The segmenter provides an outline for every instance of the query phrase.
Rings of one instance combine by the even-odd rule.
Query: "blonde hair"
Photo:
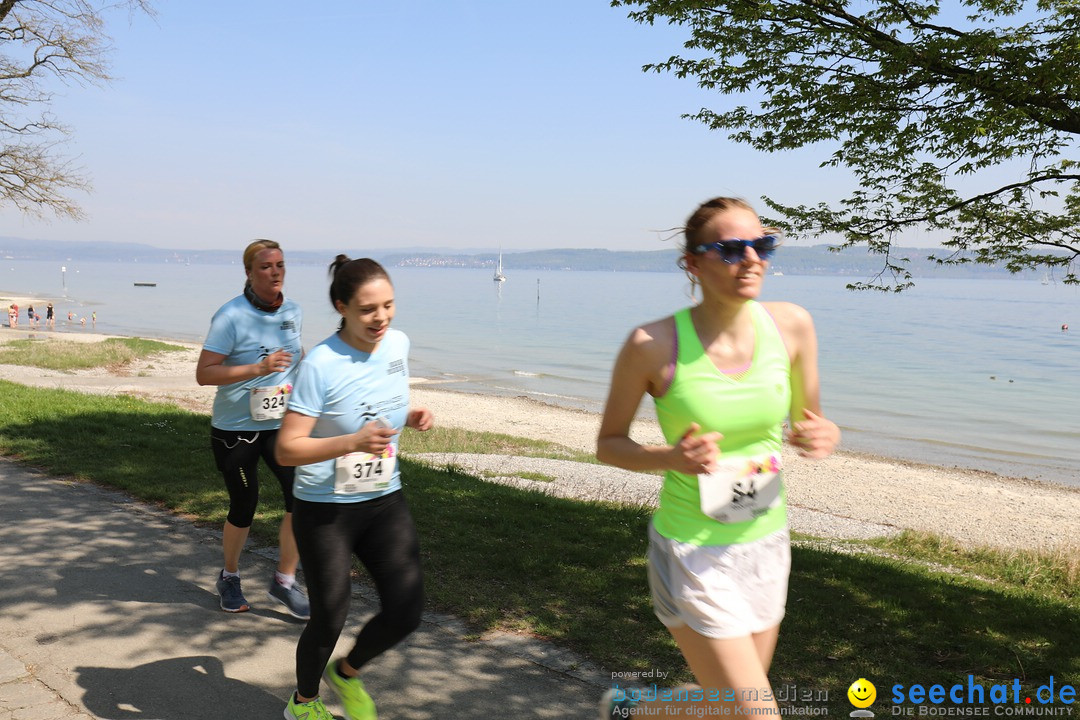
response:
[[[756,212],[750,204],[740,198],[718,197],[702,203],[688,219],[682,229],[684,239],[683,254],[693,254],[694,249],[705,240],[702,236],[703,228],[718,214],[736,208]]]
[[[256,257],[259,252],[266,249],[274,249],[281,250],[280,245],[276,241],[265,239],[257,239],[249,244],[244,251],[243,256],[244,267],[246,272],[250,272]]]
[[[690,297],[695,299],[697,283],[697,278],[689,271],[686,260],[687,255],[695,254],[695,249],[700,245],[705,244],[711,239],[703,236],[704,228],[715,216],[732,209],[741,209],[749,211],[756,215],[756,210],[747,202],[739,198],[725,197],[716,197],[702,203],[690,216],[682,228],[678,228],[684,238],[679,259],[676,263],[687,275],[691,283],[690,292]],[[774,227],[767,227],[763,229],[766,234],[778,234],[780,230]]]

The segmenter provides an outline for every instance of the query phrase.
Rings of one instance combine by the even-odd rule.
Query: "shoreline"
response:
[[[1010,452],[1010,447],[972,440],[970,446],[961,444],[956,452],[950,450],[949,444],[930,440],[920,441],[923,432],[900,423],[896,434],[877,432],[877,423],[858,414],[864,420],[859,424],[850,421],[845,428],[844,452],[900,463],[931,467],[943,467],[960,472],[986,473],[1033,483],[1080,488],[1080,469],[1071,450],[1054,451],[1061,441],[1041,442],[1041,434],[1030,437],[1041,449],[1029,457],[1020,452]],[[610,377],[598,378],[586,388],[572,389],[568,398],[546,397],[542,387],[516,382],[517,378],[496,380],[491,368],[480,362],[475,377],[470,369],[456,375],[445,374],[436,354],[432,357],[413,358],[422,367],[433,387],[447,387],[448,391],[480,396],[493,395],[523,399],[527,395],[543,407],[571,408],[598,413],[602,411],[604,384]],[[71,338],[92,332],[123,337],[139,337],[183,344],[202,343],[200,334],[191,335],[187,331],[170,333],[168,327],[145,328],[115,327],[105,318],[97,327],[79,325],[79,315],[71,323],[66,320],[65,297],[57,307],[56,334]],[[7,293],[0,289],[0,297],[6,297],[6,302],[17,301],[25,316],[24,304],[32,303],[37,307],[47,297],[31,292]],[[655,418],[647,398],[639,415]],[[89,309],[76,307],[75,312],[84,312],[89,322]],[[943,432],[924,436],[933,438],[948,437]],[[513,365],[494,369],[503,373]],[[458,367],[471,367],[466,360],[464,365],[459,360]],[[26,330],[24,317],[18,329]],[[879,390],[888,386],[877,385]]]
[[[1080,533],[1080,488],[1024,478],[1007,477],[984,471],[932,465],[842,450],[820,461],[805,460],[786,447],[783,455],[789,504],[793,512],[820,513],[834,518],[896,529],[924,530],[950,537],[966,545],[983,545],[1011,549],[1075,550]],[[550,405],[531,398],[476,394],[439,388],[439,383],[415,377],[410,389],[412,405],[429,407],[439,424],[474,431],[490,431],[551,442],[592,454],[601,417],[598,413]],[[151,400],[171,402],[191,411],[209,414],[215,388],[198,386],[194,379],[194,365],[202,346],[191,342],[170,341],[186,350],[137,362],[117,375],[102,369],[66,373],[14,365],[0,365],[0,378],[28,385],[107,394],[128,394]],[[0,342],[27,337],[93,342],[117,336],[88,331],[65,332],[2,327]],[[631,436],[643,443],[663,442],[656,421],[637,419],[632,427]],[[583,479],[574,482],[588,482],[590,465],[579,464]]]

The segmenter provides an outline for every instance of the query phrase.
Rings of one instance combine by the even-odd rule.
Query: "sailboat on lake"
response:
[[[500,247],[497,267],[493,277],[493,281],[497,283],[502,283],[507,279],[503,272],[502,252]]]

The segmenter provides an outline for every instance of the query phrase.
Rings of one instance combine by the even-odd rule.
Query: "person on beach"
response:
[[[10,327],[14,328],[18,326],[19,305],[13,303],[9,309],[9,323]]]
[[[310,593],[311,617],[299,640],[296,653],[297,686],[286,707],[285,718],[332,719],[319,697],[321,675],[336,692],[349,720],[375,720],[376,708],[358,675],[363,666],[401,641],[418,627],[424,602],[417,532],[402,490],[398,457],[399,432],[406,426],[424,432],[433,426],[433,414],[425,408],[409,409],[408,337],[390,326],[395,314],[394,290],[387,272],[375,260],[338,256],[331,266],[330,300],[342,319],[338,331],[313,348],[302,363],[277,445],[278,462],[297,466],[294,529]],[[368,569],[380,597],[380,611],[363,626],[350,652],[335,662],[328,664],[345,622],[350,604],[352,555]]]
[[[294,468],[281,465],[275,459],[275,445],[302,353],[302,311],[297,303],[284,297],[285,261],[278,242],[260,239],[249,244],[242,255],[247,279],[242,293],[222,306],[214,315],[197,364],[196,379],[199,384],[218,386],[212,409],[211,444],[218,469],[222,472],[230,500],[229,509],[223,532],[224,566],[215,580],[221,608],[230,613],[246,612],[251,606],[243,594],[238,563],[254,517],[259,495],[258,467],[260,456],[280,483],[286,512],[279,528],[279,557],[277,570],[268,587],[268,596],[279,603],[293,616],[305,620],[309,614],[308,599],[296,580],[298,554],[292,528]]]
[[[92,318],[92,328],[96,330],[96,325],[97,315],[96,311],[93,311],[91,316]]]
[[[55,329],[55,319],[54,308],[52,302],[47,303],[46,327],[50,329]]]
[[[34,329],[36,326],[35,317],[35,313],[33,305],[27,305],[27,313],[28,325],[30,329]]]
[[[597,459],[628,470],[665,470],[659,505],[650,525],[649,580],[655,613],[676,641],[700,687],[689,701],[659,702],[648,713],[671,717],[733,712],[721,702],[728,699],[760,714],[779,714],[774,700],[725,697],[724,688],[769,688],[768,673],[785,607],[790,556],[781,455],[784,419],[790,418],[789,440],[804,457],[824,458],[840,441],[840,429],[820,413],[816,336],[811,317],[804,308],[785,302],[757,302],[769,260],[779,243],[779,231],[763,227],[752,207],[742,200],[722,197],[706,201],[686,221],[680,265],[703,295],[700,303],[634,329],[617,357],[597,443]],[[643,446],[629,437],[630,424],[645,393],[651,394],[667,445]],[[621,715],[637,704],[633,691],[613,687],[603,698],[601,716]]]

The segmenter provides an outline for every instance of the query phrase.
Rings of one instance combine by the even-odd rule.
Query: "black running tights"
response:
[[[278,430],[246,431],[228,431],[211,427],[211,444],[218,469],[222,472],[230,499],[230,504],[227,521],[235,527],[246,528],[251,526],[257,507],[259,496],[258,464],[261,456],[279,482],[284,500],[285,512],[293,512],[292,488],[296,468],[277,464],[275,456],[275,447]]]
[[[417,533],[410,511],[401,490],[373,500],[353,503],[326,503],[294,500],[293,526],[311,606],[311,616],[298,642],[296,656],[298,694],[305,697],[318,696],[321,675],[330,658],[345,623],[350,603],[352,555],[360,560],[373,580],[380,599],[381,610],[364,625],[347,657],[349,665],[358,669],[402,640],[419,626],[423,605],[423,592]]]

